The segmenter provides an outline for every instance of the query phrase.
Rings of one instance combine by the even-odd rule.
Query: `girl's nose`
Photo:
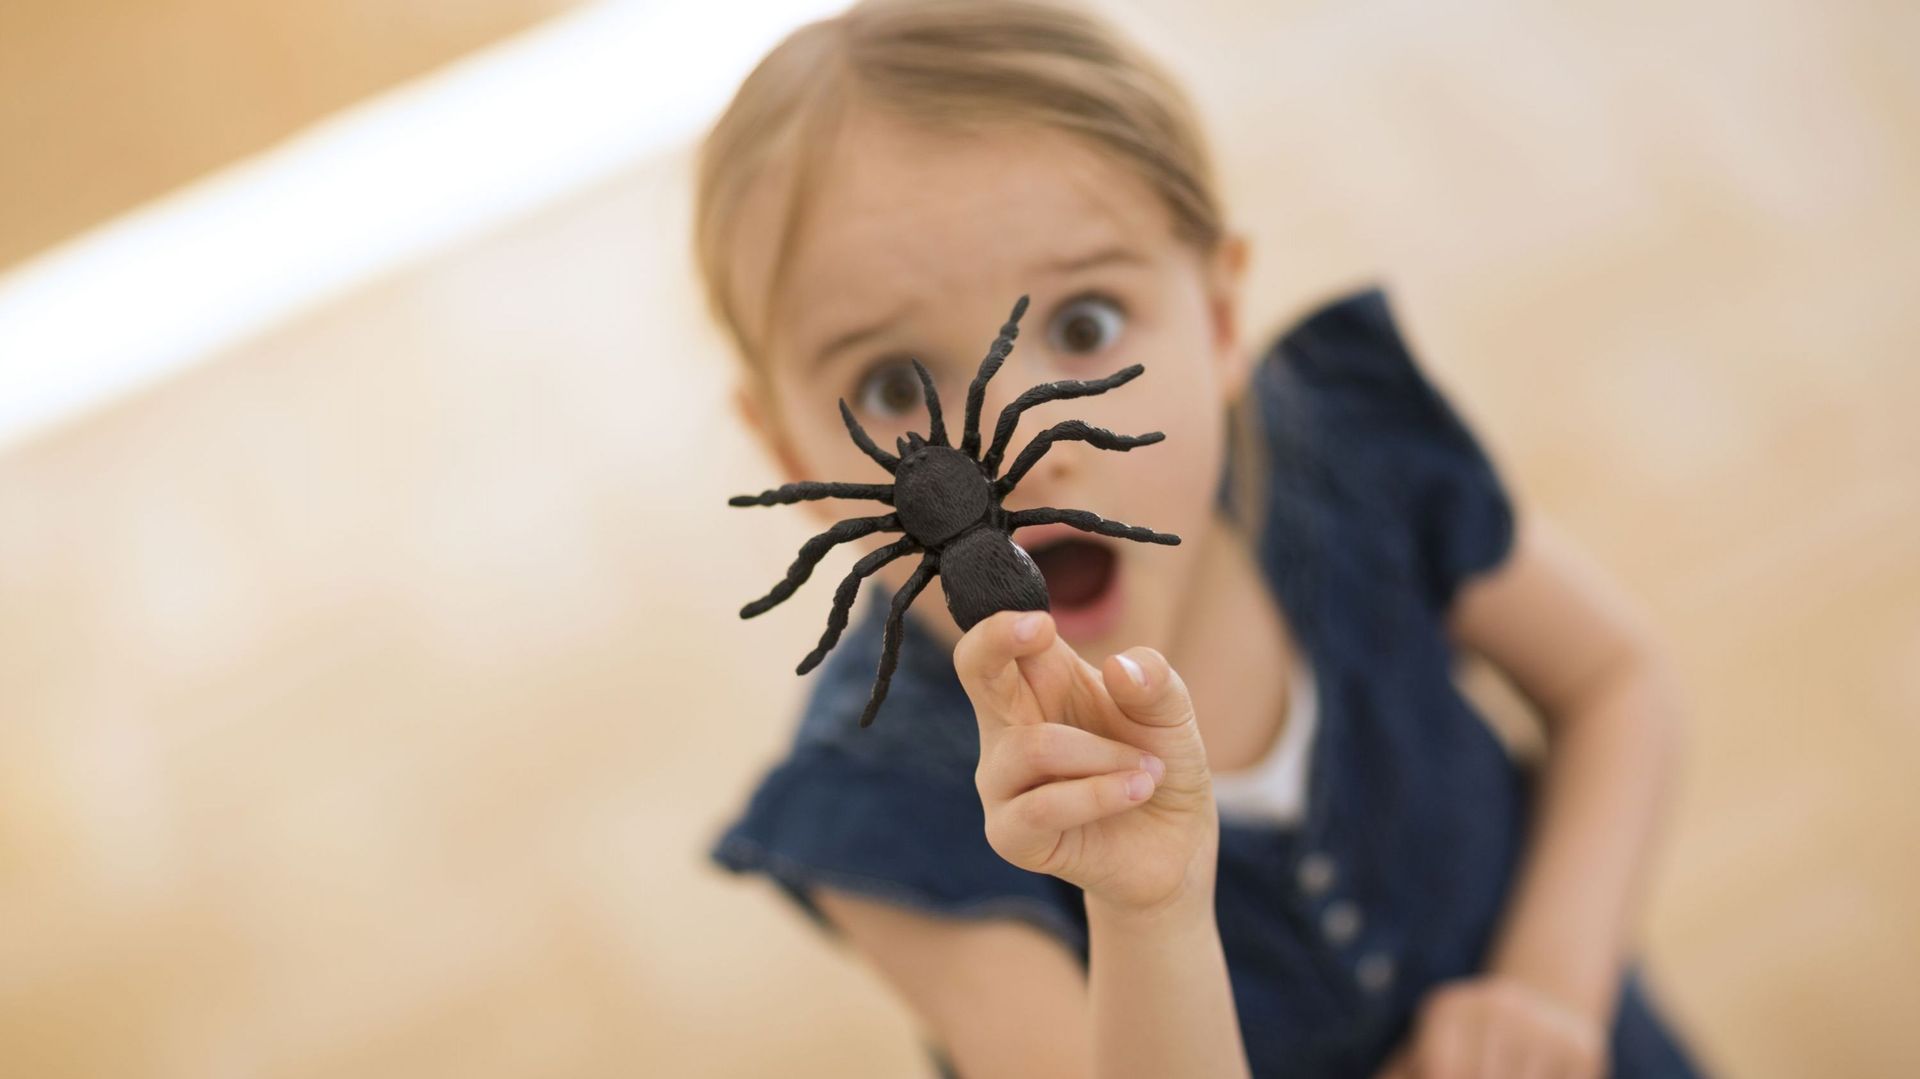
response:
[[[1072,440],[1053,443],[1045,454],[1018,482],[1006,498],[1009,508],[1026,508],[1044,506],[1060,508],[1075,508],[1080,504],[1074,491],[1081,486],[1082,472],[1074,450],[1085,446]],[[1024,448],[1035,432],[1046,428],[1037,425],[1030,431],[1023,422],[1000,470],[1003,476],[1020,449]]]

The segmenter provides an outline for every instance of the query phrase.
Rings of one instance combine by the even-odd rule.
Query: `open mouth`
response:
[[[1045,579],[1051,604],[1056,608],[1070,611],[1093,606],[1106,596],[1117,578],[1117,555],[1108,545],[1092,540],[1069,538],[1029,551]]]

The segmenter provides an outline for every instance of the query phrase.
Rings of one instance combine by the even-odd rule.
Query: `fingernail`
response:
[[[1022,642],[1031,641],[1037,634],[1041,624],[1042,615],[1036,611],[1024,615],[1017,619],[1013,628],[1013,633],[1016,640]]]
[[[1128,777],[1127,786],[1129,797],[1135,801],[1143,800],[1149,795],[1153,787],[1154,781],[1146,774],[1139,772],[1135,772]]]
[[[1149,754],[1143,754],[1141,767],[1146,771],[1151,774],[1156,783],[1164,777],[1166,767],[1163,761],[1155,755]]]
[[[1123,654],[1116,654],[1116,658],[1124,668],[1129,677],[1137,687],[1144,688],[1146,684],[1144,672],[1137,662]]]

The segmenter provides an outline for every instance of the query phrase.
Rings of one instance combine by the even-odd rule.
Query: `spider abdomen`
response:
[[[949,611],[962,631],[969,630],[979,621],[999,610],[1048,610],[1050,606],[1045,579],[1034,560],[1004,532],[986,523],[968,530],[940,551],[940,578]]]
[[[923,546],[935,549],[974,524],[984,521],[993,502],[991,483],[977,462],[952,447],[926,445],[902,460],[894,480],[894,504],[904,530]]]

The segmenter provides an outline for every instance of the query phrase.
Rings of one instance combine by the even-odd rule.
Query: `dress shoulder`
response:
[[[1384,291],[1370,287],[1318,307],[1278,339],[1266,361],[1291,392],[1305,397],[1324,467],[1343,476],[1380,512],[1370,524],[1405,551],[1411,573],[1430,609],[1444,613],[1464,580],[1497,566],[1510,551],[1514,535],[1514,507],[1495,463],[1457,410],[1423,370],[1400,333]]]

